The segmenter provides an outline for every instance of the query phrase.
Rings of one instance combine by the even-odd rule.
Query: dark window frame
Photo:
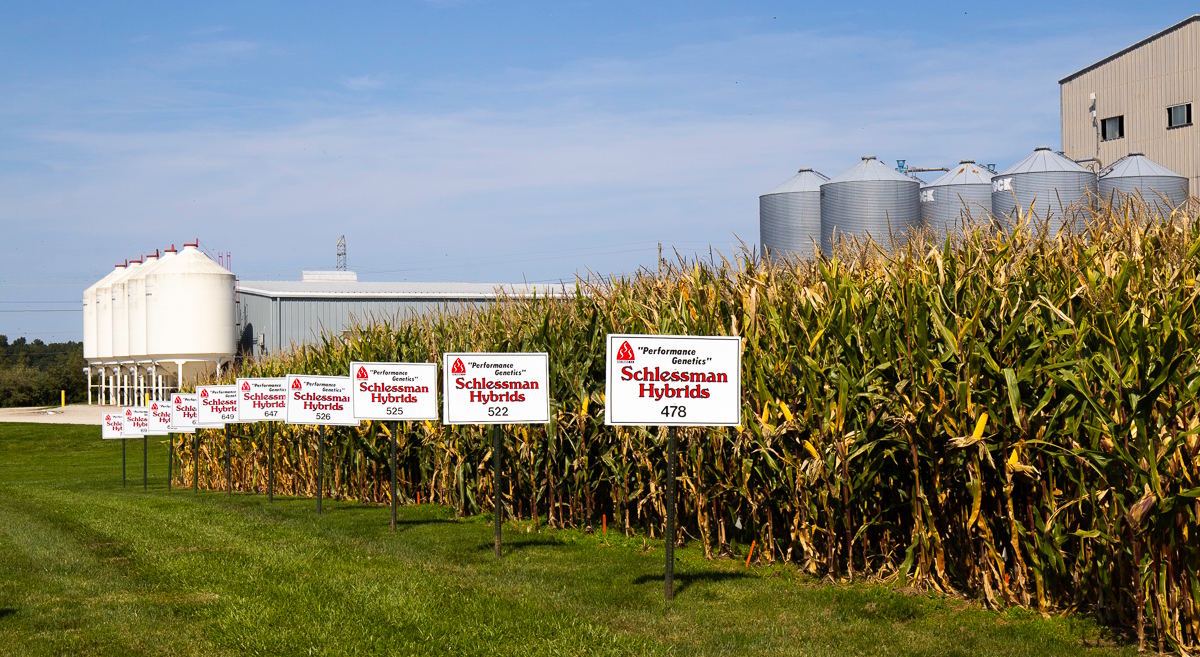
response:
[[[1102,141],[1110,141],[1124,138],[1125,134],[1124,127],[1124,115],[1117,115],[1105,118],[1101,120],[1101,137]],[[1114,119],[1117,121],[1117,135],[1110,135],[1106,124]]]
[[[1192,102],[1174,104],[1167,107],[1167,129],[1169,130],[1191,126],[1193,122],[1192,113]],[[1181,107],[1185,108],[1185,122],[1172,125],[1172,110]]]

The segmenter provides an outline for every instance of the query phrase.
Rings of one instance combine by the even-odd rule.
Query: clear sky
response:
[[[965,158],[1007,166],[1038,145],[1060,145],[1058,79],[1200,10],[1197,2],[888,2],[578,2],[514,3],[480,0],[380,3],[3,3],[0,15],[0,334],[55,340],[82,338],[80,292],[118,261],[197,237],[209,252],[233,252],[233,270],[243,279],[296,279],[301,269],[333,269],[337,237],[346,234],[350,266],[365,280],[549,281],[570,278],[577,272],[619,273],[654,264],[659,242],[684,252],[733,251],[739,241],[758,242],[757,197],[806,165],[835,176],[867,153],[920,166],[944,166]]]

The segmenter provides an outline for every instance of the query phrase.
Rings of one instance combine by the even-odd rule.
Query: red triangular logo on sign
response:
[[[181,397],[179,396],[177,396],[174,401],[175,404],[181,404],[182,402]]]
[[[247,380],[246,382],[243,382],[241,390],[245,391],[250,391],[251,389],[250,385]]]
[[[105,417],[105,421],[111,421],[111,415],[106,415]]]
[[[358,370],[356,375],[358,379],[368,379],[368,374],[365,367],[361,366]]]
[[[616,361],[630,362],[634,361],[635,357],[633,349],[628,341],[624,341],[618,350],[616,357]]]
[[[200,393],[200,397],[202,398],[206,398],[210,395],[208,395],[208,391],[206,388],[202,388]]]
[[[125,413],[127,417],[131,417],[132,415],[132,411],[131,409],[127,409]]]
[[[151,408],[152,410],[157,411],[158,409],[158,407],[156,403],[154,403]]]
[[[291,388],[295,390],[299,390],[303,387],[299,379],[294,379]]]
[[[465,374],[466,372],[464,364],[461,358],[455,360],[452,366],[451,373],[454,374]]]

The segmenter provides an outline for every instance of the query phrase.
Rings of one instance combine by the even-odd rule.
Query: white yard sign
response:
[[[288,424],[356,426],[360,423],[353,417],[351,393],[351,379],[347,377],[303,375],[288,375],[287,380],[288,393],[286,407],[286,420]]]
[[[435,363],[407,363],[351,362],[350,367],[350,377],[353,382],[352,406],[354,416],[361,420],[438,420],[437,395],[437,367]]]
[[[139,438],[144,436],[148,433],[149,424],[148,409],[144,407],[127,407],[120,410],[124,416],[123,438]]]
[[[605,408],[605,421],[607,425],[672,426],[735,426],[741,424],[741,339],[737,337],[711,336],[663,336],[610,334],[607,338]]]
[[[102,439],[119,439],[124,438],[124,416],[121,412],[112,411],[110,412],[105,412],[102,418]]]
[[[171,408],[169,403],[165,402],[152,401],[148,409],[148,429],[147,433],[150,435],[167,435],[173,430],[170,428],[171,412]]]
[[[195,394],[176,393],[172,396],[171,413],[171,431],[178,433],[195,433],[197,417],[197,402]]]
[[[537,424],[549,422],[549,375],[548,354],[540,352],[520,353],[448,353],[443,355],[443,423],[448,424]]]
[[[223,428],[226,424],[237,423],[238,419],[237,397],[238,393],[236,385],[210,385],[197,387],[197,418],[196,427],[201,428]]]
[[[240,422],[283,421],[286,415],[287,391],[287,378],[238,378],[235,385],[238,391],[237,411]]]

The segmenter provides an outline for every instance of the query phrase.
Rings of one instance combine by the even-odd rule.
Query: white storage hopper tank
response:
[[[156,361],[166,360],[181,363],[192,361],[224,362],[232,359],[235,349],[235,276],[199,250],[197,244],[188,244],[176,255],[164,259],[145,278],[147,301],[147,354]]]
[[[1052,235],[1064,227],[1077,231],[1087,216],[1092,198],[1097,192],[1097,174],[1046,147],[1038,147],[1034,152],[1018,163],[994,176],[992,182],[992,211],[995,216],[1010,223],[1016,220],[1019,210],[1026,213],[1032,208],[1036,222],[1044,223]]]
[[[125,262],[115,266],[114,271],[99,282],[94,291],[94,296],[96,311],[96,358],[102,360],[110,359],[113,355],[112,328],[112,282],[125,273],[129,263]]]
[[[130,260],[124,273],[114,279],[111,286],[111,341],[112,347],[110,358],[120,361],[127,361],[129,356],[128,308],[127,299],[127,281],[138,273],[142,265],[140,260]]]
[[[949,233],[962,229],[968,222],[986,220],[991,211],[992,172],[970,160],[962,160],[959,164],[943,175],[926,185],[920,195],[923,223],[943,240]]]
[[[128,353],[135,360],[144,359],[147,354],[146,335],[146,293],[145,278],[147,274],[155,269],[159,263],[159,253],[157,248],[154,253],[145,255],[142,265],[137,272],[125,280],[127,323],[127,328],[129,339],[129,346]]]
[[[100,350],[99,340],[100,330],[99,324],[100,316],[100,305],[97,293],[102,287],[107,290],[111,280],[124,271],[124,262],[115,266],[113,270],[87,288],[82,295],[84,331],[84,342],[83,346],[84,358],[89,361],[99,358]]]
[[[863,156],[859,164],[820,186],[822,238],[822,248],[829,254],[832,250],[835,240],[841,237],[871,237],[882,246],[890,247],[903,242],[911,231],[921,226],[919,195],[920,181],[889,168],[873,156]]]
[[[1141,153],[1132,153],[1118,160],[1101,173],[1099,184],[1100,198],[1116,206],[1139,198],[1165,216],[1186,202],[1189,194],[1189,187],[1187,178],[1153,161]]]
[[[820,186],[830,178],[810,168],[802,168],[793,176],[769,192],[760,196],[760,240],[763,253],[767,254],[812,256],[821,243],[821,223]]]

